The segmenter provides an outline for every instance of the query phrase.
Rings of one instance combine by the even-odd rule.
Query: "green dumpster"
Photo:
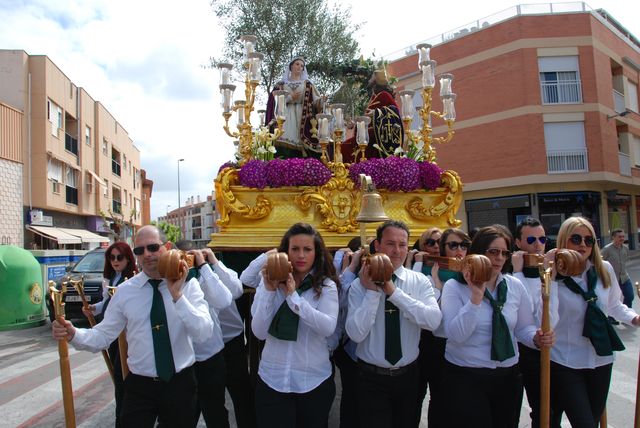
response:
[[[40,265],[33,255],[28,251],[15,246],[4,245],[0,247],[0,331],[28,328],[43,324],[46,314],[44,300],[44,290]]]

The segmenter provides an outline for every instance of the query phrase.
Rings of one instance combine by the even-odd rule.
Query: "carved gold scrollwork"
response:
[[[340,163],[328,165],[334,172],[334,176],[323,186],[306,188],[302,193],[296,196],[295,201],[298,206],[303,210],[308,210],[314,202],[316,205],[316,210],[324,217],[320,225],[330,231],[341,234],[355,231],[359,227],[356,218],[360,205],[361,196],[348,176],[346,165]]]
[[[438,203],[428,207],[424,205],[422,198],[418,197],[413,198],[406,204],[406,209],[412,217],[421,220],[425,220],[446,215],[448,224],[454,227],[458,227],[462,222],[455,218],[455,211],[461,196],[462,184],[460,178],[457,173],[448,170],[443,172],[441,179],[441,186],[445,188],[446,192],[444,198]]]
[[[221,217],[217,221],[218,226],[226,226],[229,222],[230,213],[236,213],[245,218],[254,220],[264,218],[272,211],[273,205],[271,201],[262,195],[257,196],[255,206],[251,207],[245,204],[235,197],[230,187],[238,182],[238,170],[231,168],[225,168],[218,176],[215,181],[216,199],[216,207]]]

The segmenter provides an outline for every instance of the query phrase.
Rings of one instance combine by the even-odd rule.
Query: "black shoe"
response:
[[[619,322],[612,317],[610,316],[609,315],[608,319],[612,326],[613,325],[618,325],[621,323]]]

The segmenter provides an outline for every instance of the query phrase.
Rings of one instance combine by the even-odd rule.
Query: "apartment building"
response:
[[[162,222],[178,226],[181,230],[183,239],[192,240],[196,244],[197,248],[204,248],[211,240],[211,234],[217,231],[217,226],[215,222],[215,195],[208,195],[206,200],[201,201],[199,196],[196,198],[192,197],[188,198],[184,206],[170,211],[164,216],[158,217],[158,222]]]
[[[629,232],[631,247],[637,247],[640,221],[637,208],[640,204],[640,118],[638,104],[638,83],[640,79],[640,42],[604,10],[591,10],[583,3],[554,4],[517,6],[427,41],[432,44],[431,58],[438,62],[436,73],[454,74],[453,92],[457,93],[455,136],[452,143],[436,146],[438,165],[459,172],[464,184],[464,203],[457,215],[469,229],[499,222],[513,229],[520,220],[530,215],[540,218],[552,240],[565,217],[583,215],[592,221],[603,242],[607,242],[610,229],[620,227]],[[415,104],[422,105],[421,84],[415,45],[389,64],[390,73],[399,78],[398,89],[416,89]],[[434,118],[434,135],[441,135],[447,130]],[[435,86],[434,109],[440,112],[442,107]],[[413,127],[422,125],[416,120]]]
[[[140,153],[125,129],[99,101],[94,100],[86,90],[77,86],[45,55],[30,55],[20,50],[0,50],[0,63],[3,73],[0,83],[0,102],[21,113],[23,117],[19,144],[22,158],[22,209],[21,218],[25,218],[24,241],[25,247],[42,249],[73,248],[87,249],[106,244],[117,236],[126,239],[130,238],[135,227],[141,225],[142,189]]]
[[[23,232],[23,217],[22,213],[23,201],[23,183],[22,179],[24,159],[21,146],[24,116],[22,112],[0,102],[0,184],[0,232],[0,245],[14,245],[22,247],[24,243]]]

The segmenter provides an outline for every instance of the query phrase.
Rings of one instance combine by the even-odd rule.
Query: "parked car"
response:
[[[82,258],[61,277],[53,279],[58,289],[62,289],[62,283],[67,282],[71,279],[84,279],[84,293],[89,304],[94,304],[102,300],[102,288],[103,272],[105,260],[105,249],[99,248],[86,253]],[[65,308],[66,319],[79,318],[85,319],[82,310],[82,299],[73,286],[69,283],[67,287],[67,291],[64,296]],[[47,306],[49,310],[49,317],[53,322],[54,316],[54,312],[51,305],[51,298],[47,292]]]

